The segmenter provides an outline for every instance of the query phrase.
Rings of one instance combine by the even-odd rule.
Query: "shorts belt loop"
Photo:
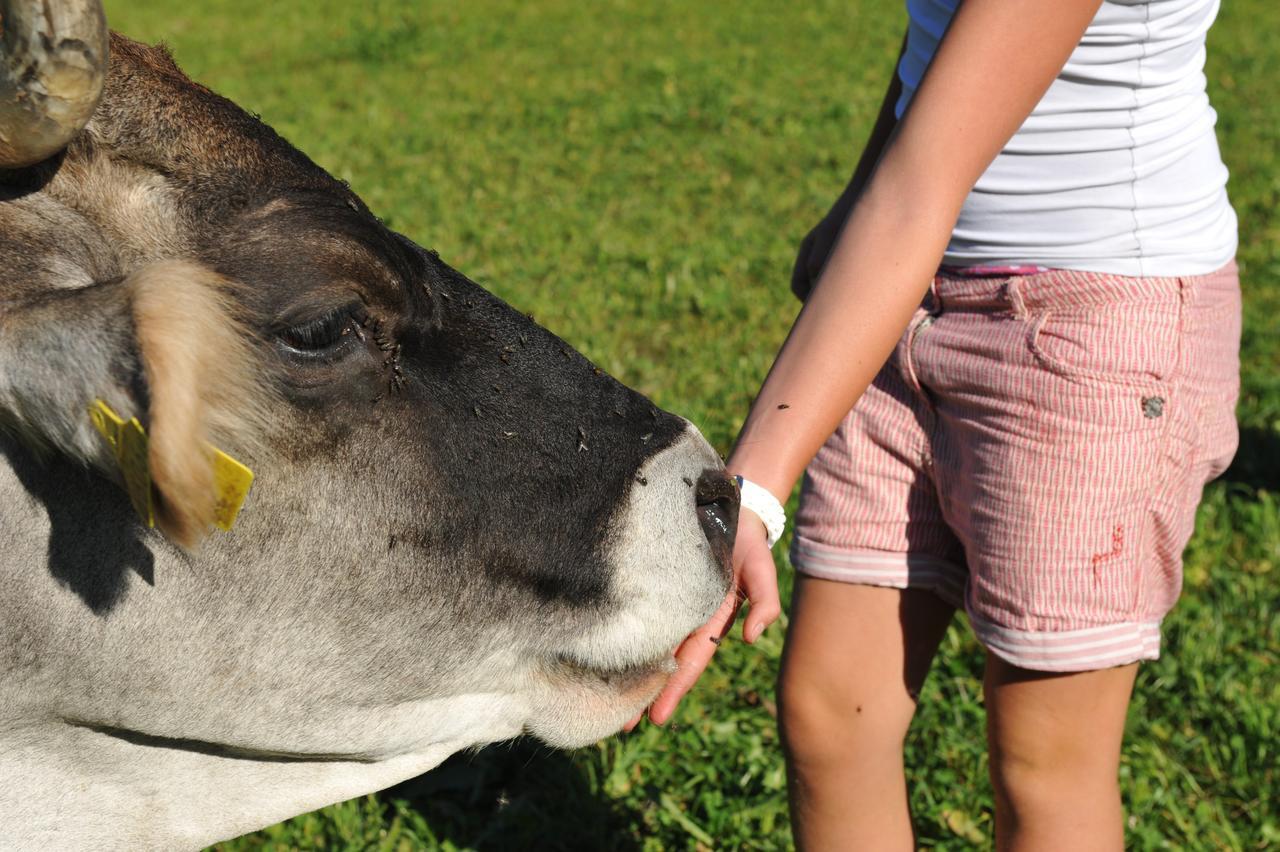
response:
[[[1015,317],[1019,319],[1025,319],[1029,316],[1017,278],[1011,277],[1005,281],[1001,289],[1003,295],[1007,301]]]

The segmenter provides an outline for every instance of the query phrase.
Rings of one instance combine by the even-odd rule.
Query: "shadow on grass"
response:
[[[493,745],[475,753],[454,755],[435,770],[386,790],[379,797],[385,802],[400,798],[423,818],[438,841],[449,841],[462,848],[481,850],[615,850],[627,852],[641,848],[629,830],[641,820],[640,815],[631,813],[596,790],[571,756],[526,738],[512,742]]]
[[[1271,430],[1257,427],[1242,427],[1240,431],[1240,441],[1239,448],[1231,465],[1221,477],[1224,481],[1247,486],[1255,490],[1271,490],[1280,489],[1280,435]]]

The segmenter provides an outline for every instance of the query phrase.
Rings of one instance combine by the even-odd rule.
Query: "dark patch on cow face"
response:
[[[434,254],[389,231],[368,213],[338,197],[308,194],[275,198],[246,213],[230,237],[207,247],[205,260],[226,275],[246,283],[264,335],[274,338],[284,393],[299,417],[282,452],[299,462],[321,456],[335,466],[351,459],[350,477],[376,476],[418,511],[387,519],[396,545],[382,550],[418,570],[449,564],[451,571],[533,591],[538,600],[594,606],[603,603],[609,580],[604,557],[610,519],[626,499],[634,470],[681,434],[686,425],[602,372],[568,345],[449,267]]]
[[[460,497],[450,524],[435,535],[442,556],[451,542],[470,537],[473,548],[488,552],[480,559],[490,576],[530,586],[540,596],[580,603],[600,601],[608,580],[600,561],[610,519],[630,489],[631,475],[646,458],[668,446],[685,429],[682,420],[656,410],[650,402],[599,371],[565,343],[440,263],[435,270],[443,302],[438,331],[416,323],[403,331],[405,371],[411,380],[403,397],[387,404],[428,413],[423,434],[430,441],[434,474]]]
[[[399,333],[407,383],[402,395],[384,403],[423,418],[420,440],[429,441],[432,473],[458,501],[442,526],[431,531],[437,552],[443,557],[451,543],[468,541],[466,552],[484,553],[479,561],[491,578],[528,586],[542,598],[594,604],[602,599],[609,579],[602,564],[610,519],[629,493],[632,473],[650,456],[668,446],[686,428],[682,420],[656,410],[649,401],[606,376],[566,344],[440,262],[432,259],[434,284],[442,297],[438,325],[409,324]]]

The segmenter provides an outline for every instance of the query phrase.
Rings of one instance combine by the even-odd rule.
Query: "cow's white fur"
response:
[[[289,583],[265,569],[302,548],[318,563],[347,560],[340,543],[363,536],[333,529],[334,523],[363,523],[366,516],[321,512],[332,539],[297,541],[290,529],[310,530],[281,503],[252,506],[235,533],[258,540],[264,565],[245,572],[218,560],[220,538],[206,544],[206,563],[195,567],[157,535],[142,541],[156,561],[153,580],[131,572],[121,601],[104,617],[93,617],[75,592],[49,573],[45,555],[53,534],[46,504],[33,497],[0,455],[0,499],[8,542],[0,562],[14,599],[0,653],[0,798],[0,849],[194,849],[330,803],[377,790],[425,771],[458,750],[531,732],[553,745],[581,746],[614,732],[649,701],[664,682],[662,668],[607,679],[556,665],[556,653],[595,669],[626,668],[667,656],[686,633],[709,616],[725,584],[696,519],[693,482],[719,459],[691,426],[684,435],[646,463],[609,537],[615,578],[607,614],[581,635],[560,635],[554,610],[538,617],[547,628],[542,635],[518,635],[496,622],[473,636],[411,633],[419,644],[398,653],[454,660],[429,685],[368,668],[378,637],[360,634],[363,625],[407,615],[351,611],[354,634],[337,633],[306,613],[326,611],[304,574],[288,573]],[[247,596],[225,595],[213,609],[207,599],[220,577],[233,574]],[[344,608],[361,610],[360,578],[353,577]],[[371,492],[352,498],[378,516],[378,498]],[[168,741],[164,738],[201,740],[219,749]],[[673,525],[648,531],[659,517]],[[225,680],[208,679],[222,665]],[[326,488],[302,501],[307,508]],[[172,617],[157,624],[157,610]]]
[[[669,657],[677,644],[688,634],[683,625],[704,623],[714,612],[724,585],[713,571],[689,571],[690,554],[704,553],[708,564],[714,563],[709,545],[697,520],[694,484],[706,469],[720,467],[721,461],[693,424],[689,424],[685,432],[673,445],[650,458],[640,469],[627,507],[617,521],[610,537],[616,544],[610,560],[619,567],[610,592],[624,606],[619,614],[582,635],[572,650],[578,660],[598,668],[619,669]],[[655,517],[672,519],[666,527],[654,523]]]
[[[0,797],[6,821],[0,828],[0,849],[153,850],[195,849],[336,802],[377,790],[429,770],[451,754],[476,744],[516,736],[528,711],[527,703],[508,695],[464,695],[393,710],[370,708],[370,728],[386,727],[385,714],[398,715],[394,728],[420,731],[419,741],[395,754],[375,760],[276,760],[214,755],[184,749],[138,744],[91,729],[50,720],[30,727],[19,743],[7,741],[0,757]]]

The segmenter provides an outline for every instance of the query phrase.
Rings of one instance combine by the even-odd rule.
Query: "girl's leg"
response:
[[[883,588],[828,581],[799,574],[796,581],[790,625],[779,680],[780,726],[787,760],[790,802],[796,845],[802,850],[913,849],[913,836],[908,809],[901,750],[919,692],[935,652],[952,617],[953,608],[929,591]]]
[[[1123,849],[1123,819],[1118,786],[1118,769],[1122,736],[1137,663],[1091,672],[1064,674],[1036,672],[1018,668],[992,655],[987,662],[985,684],[991,775],[996,801],[996,837],[999,850],[1088,850],[1094,852]]]

